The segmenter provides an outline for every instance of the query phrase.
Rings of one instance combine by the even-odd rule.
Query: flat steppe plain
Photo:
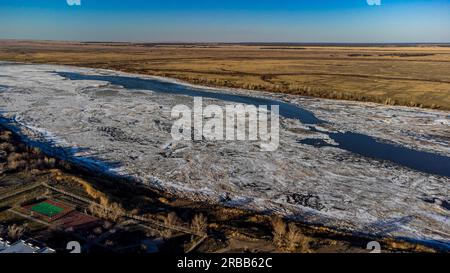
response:
[[[162,44],[128,43],[72,42],[24,41],[2,40],[0,44],[0,60],[40,63],[65,64],[85,67],[113,69],[125,72],[171,77],[198,84],[261,90],[326,98],[374,102],[392,105],[401,105],[450,110],[450,47],[446,45],[352,45],[314,46],[310,45],[252,44]]]

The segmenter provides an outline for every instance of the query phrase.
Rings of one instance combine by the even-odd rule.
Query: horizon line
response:
[[[423,45],[421,44],[430,45],[450,45],[450,41],[446,42],[437,42],[433,41],[423,42],[294,42],[272,41],[254,42],[256,41],[236,41],[232,42],[220,41],[121,41],[99,40],[75,40],[67,39],[69,40],[51,39],[34,39],[0,38],[0,41],[12,41],[35,42],[68,42],[89,43],[96,44],[94,43],[127,44],[151,44],[160,45],[171,44],[175,45],[192,44],[192,45],[199,44],[208,44],[231,45],[301,45],[372,45]]]

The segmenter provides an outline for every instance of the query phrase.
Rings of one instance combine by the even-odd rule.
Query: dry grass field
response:
[[[0,60],[39,63],[63,64],[87,67],[112,69],[128,72],[172,77],[198,84],[243,88],[253,90],[262,90],[326,98],[374,102],[395,105],[403,105],[450,110],[450,47],[436,45],[394,46],[317,46],[252,44],[248,45],[198,44],[159,44],[103,43],[24,41],[0,41]]]

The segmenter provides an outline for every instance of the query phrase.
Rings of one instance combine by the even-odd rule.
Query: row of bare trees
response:
[[[286,224],[281,218],[277,217],[273,217],[271,222],[273,230],[273,242],[275,246],[282,250],[290,252],[294,252],[298,251],[304,253],[311,252],[311,246],[312,239],[302,233],[297,225],[293,223]]]
[[[196,233],[206,235],[207,231],[208,223],[206,216],[202,214],[196,214],[193,218],[190,223],[190,229]],[[170,212],[164,219],[164,224],[168,226],[173,226],[182,225],[183,221],[179,218],[175,212]],[[164,238],[168,238],[173,235],[173,231],[170,229],[166,229],[162,231],[161,230],[161,234]]]

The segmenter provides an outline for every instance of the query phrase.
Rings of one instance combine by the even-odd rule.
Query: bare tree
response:
[[[7,231],[8,237],[12,239],[13,240],[17,240],[21,238],[25,231],[25,227],[23,226],[19,226],[15,224],[14,224],[10,226],[9,225]]]
[[[280,217],[274,217],[271,220],[271,222],[273,230],[272,235],[273,233],[273,241],[274,245],[280,248],[284,247],[286,242],[285,242],[287,230],[286,225]]]
[[[191,229],[196,232],[200,234],[206,234],[208,223],[207,218],[202,214],[196,214],[192,220],[191,225]]]
[[[297,250],[297,248],[300,252],[304,253],[307,253],[311,251],[310,247],[311,239],[310,237],[306,236],[300,232],[300,230],[294,223],[290,223],[289,225],[289,229],[286,237],[287,239],[287,247],[288,251],[293,252]]]
[[[180,223],[181,223],[181,219],[179,218],[175,212],[170,212],[166,217],[165,216],[164,223],[169,226],[174,226]]]
[[[182,222],[180,218],[177,216],[175,212],[170,212],[164,219],[164,224],[167,226],[176,226],[176,225],[181,223]],[[161,231],[160,232],[161,236],[165,238],[170,238],[173,234],[173,230],[169,228],[167,228]]]
[[[104,219],[108,219],[114,222],[117,222],[122,215],[124,215],[125,211],[124,210],[119,204],[115,203],[108,203],[105,205],[97,205],[91,204],[89,207],[89,211],[94,215],[100,218]]]

